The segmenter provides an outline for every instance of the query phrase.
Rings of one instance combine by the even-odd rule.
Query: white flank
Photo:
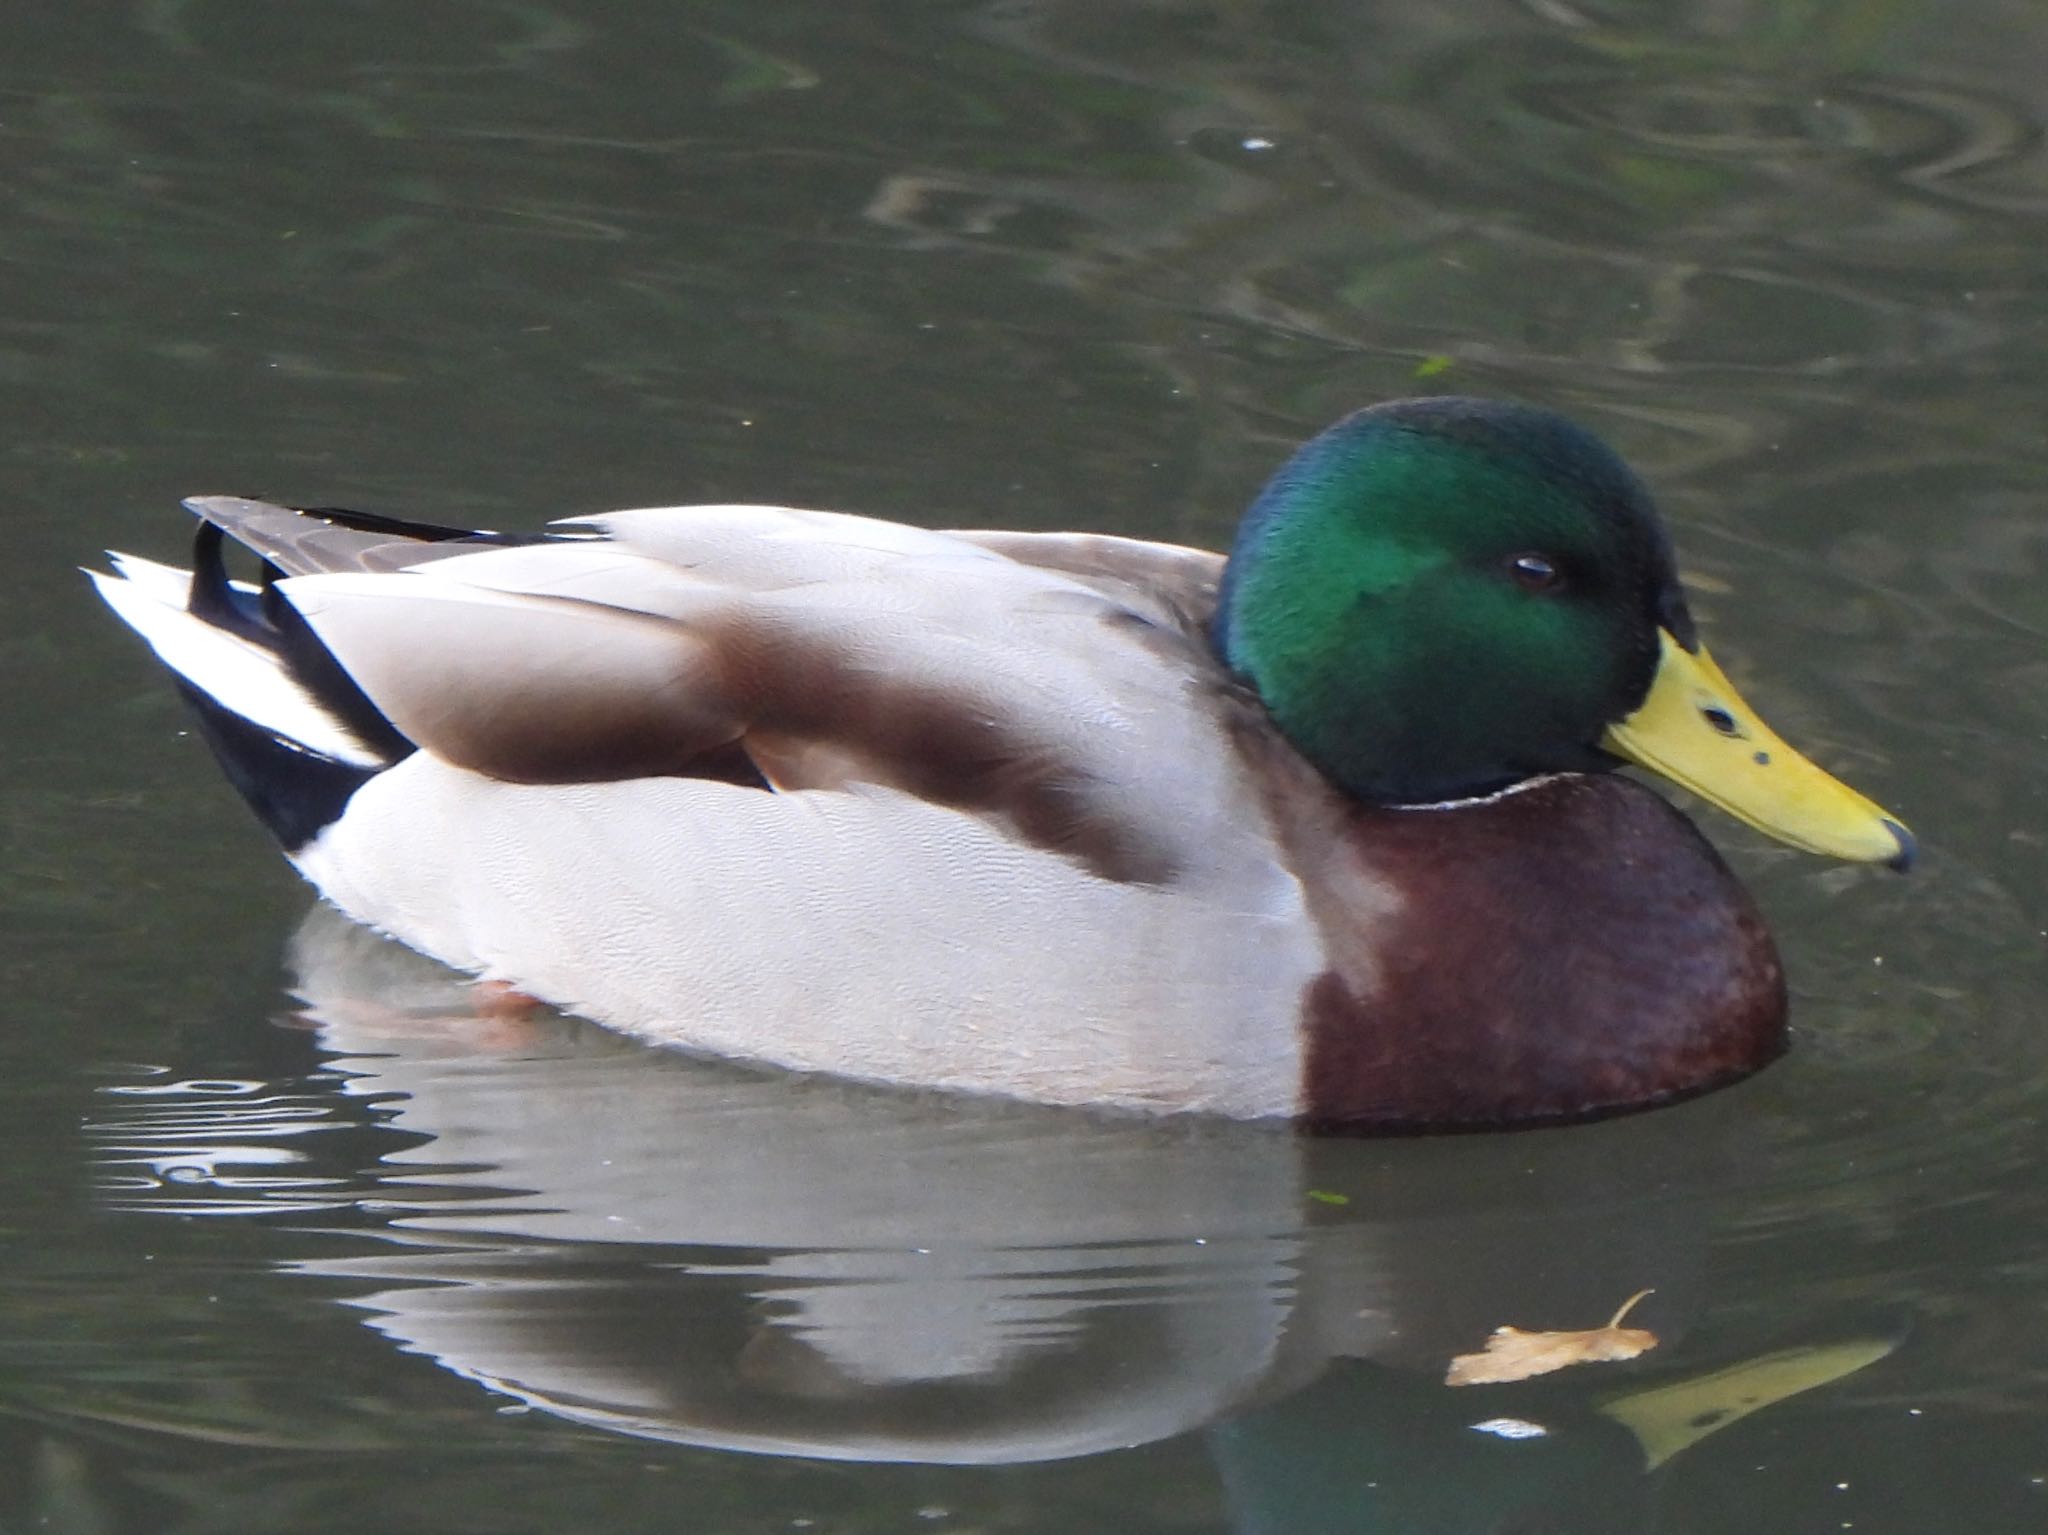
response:
[[[1323,963],[1290,875],[1240,864],[1229,888],[1179,892],[1099,880],[1060,855],[1019,845],[983,820],[887,790],[779,794],[679,778],[564,786],[505,785],[449,766],[421,752],[371,781],[294,861],[343,910],[460,969],[500,979],[652,1042],[882,1082],[1014,1095],[1041,1101],[1261,1117],[1299,1113],[1303,1062],[1296,1024],[1302,993]]]

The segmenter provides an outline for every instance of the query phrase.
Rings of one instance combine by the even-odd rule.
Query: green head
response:
[[[1474,795],[1539,772],[1602,770],[1616,763],[1601,744],[1608,727],[1641,705],[1659,665],[1661,629],[1690,651],[1696,643],[1667,540],[1642,482],[1599,440],[1546,410],[1480,399],[1435,398],[1385,403],[1346,417],[1301,448],[1267,485],[1243,521],[1221,589],[1215,635],[1224,662],[1255,687],[1283,734],[1335,784],[1377,803],[1421,803]]]

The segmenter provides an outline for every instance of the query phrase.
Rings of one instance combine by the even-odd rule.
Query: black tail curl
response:
[[[225,537],[220,526],[201,518],[194,538],[192,586],[188,609],[193,615],[272,652],[301,687],[348,728],[369,749],[393,765],[415,749],[357,685],[275,584],[286,574],[269,560],[262,561],[255,591],[239,589],[231,581],[225,559]]]
[[[351,796],[367,781],[417,750],[343,667],[277,585],[291,576],[347,567],[312,558],[289,537],[268,537],[299,519],[370,536],[369,542],[386,541],[399,561],[410,563],[409,546],[421,546],[420,559],[465,552],[450,545],[494,547],[601,537],[593,531],[562,529],[539,534],[510,534],[469,529],[335,507],[301,508],[220,498],[283,519],[241,524],[233,513],[216,522],[203,498],[186,503],[199,516],[187,610],[195,617],[267,652],[309,699],[340,723],[374,762],[350,761],[247,718],[197,686],[181,681],[180,689],[198,716],[200,730],[230,782],[290,852],[302,847],[340,816]],[[248,547],[257,562],[253,582],[236,583],[228,568],[228,544]]]
[[[262,560],[254,590],[234,584],[227,568],[223,529],[202,517],[194,538],[192,579],[187,608],[192,615],[276,656],[285,672],[381,761],[374,765],[345,761],[242,716],[197,686],[180,679],[178,689],[195,713],[199,730],[227,779],[287,851],[297,851],[340,816],[348,801],[362,785],[415,750],[341,666],[275,584],[286,574],[269,560]]]

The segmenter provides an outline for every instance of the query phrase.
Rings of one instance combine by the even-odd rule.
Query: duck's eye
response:
[[[1508,571],[1513,580],[1525,590],[1538,593],[1554,591],[1563,584],[1563,575],[1554,560],[1544,554],[1533,552],[1525,552],[1512,556],[1507,563]]]

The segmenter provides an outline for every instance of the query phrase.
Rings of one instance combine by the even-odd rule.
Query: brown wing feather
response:
[[[412,742],[453,763],[507,781],[533,783],[585,782],[688,773],[693,762],[738,739],[742,721],[721,683],[710,649],[690,628],[664,619],[573,599],[505,594],[428,580],[394,582],[371,576],[332,575],[287,580],[281,588],[368,696]]]
[[[1177,869],[1179,858],[1147,826],[1109,808],[1103,785],[1085,762],[1062,750],[1031,722],[991,709],[950,680],[923,679],[865,665],[824,636],[793,634],[777,626],[737,623],[713,640],[722,684],[748,721],[740,742],[765,778],[778,789],[841,789],[863,783],[897,789],[938,804],[995,816],[1023,841],[1068,855],[1105,879],[1164,884]]]
[[[1194,693],[1226,686],[1203,637],[1221,560],[1212,554],[1095,535],[965,535],[959,541],[1004,557],[959,561],[950,537],[879,525],[862,545],[863,524],[811,514],[709,508],[707,522],[724,538],[734,514],[774,530],[819,528],[816,581],[801,580],[802,544],[734,541],[734,571],[710,538],[696,560],[656,559],[623,546],[510,548],[399,580],[359,573],[293,578],[283,589],[366,692],[408,737],[439,757],[503,780],[534,783],[591,782],[643,776],[713,776],[790,791],[881,786],[1001,821],[1024,843],[1056,850],[1114,881],[1165,883],[1186,863],[1189,830],[1154,770],[1157,753],[1180,761]],[[739,587],[758,555],[790,566],[767,592]],[[689,555],[688,522],[671,517],[651,526]]]

